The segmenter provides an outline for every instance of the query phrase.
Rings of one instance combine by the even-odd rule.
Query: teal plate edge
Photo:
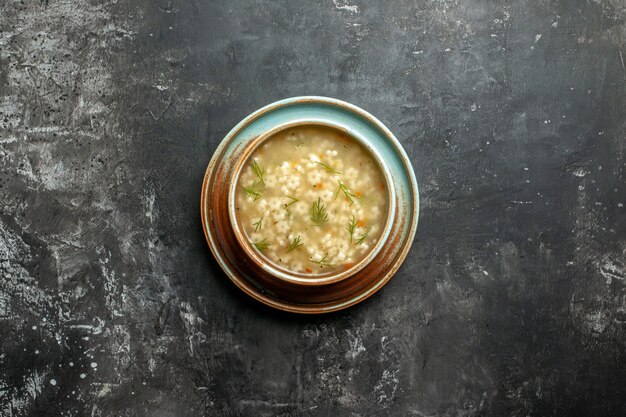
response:
[[[280,100],[263,107],[246,117],[227,134],[216,150],[209,164],[205,178],[209,178],[212,171],[221,159],[229,157],[235,149],[276,127],[300,121],[325,123],[342,127],[351,134],[367,142],[385,162],[392,176],[395,191],[400,201],[399,214],[409,217],[411,221],[405,222],[402,232],[403,250],[397,263],[386,277],[363,293],[358,294],[352,299],[327,306],[311,305],[312,309],[328,312],[340,310],[360,302],[372,295],[388,282],[403,262],[415,238],[419,216],[419,189],[412,165],[404,149],[393,133],[379,120],[368,112],[356,106],[341,100],[319,96],[300,96]],[[227,267],[227,263],[219,256],[219,252],[212,247],[213,252],[222,268],[233,282],[241,288],[236,272]],[[218,245],[213,236],[206,211],[204,219],[209,245]],[[285,310],[284,306],[275,305],[253,295],[261,302],[277,308]],[[282,300],[276,300],[278,304],[282,304]],[[204,204],[202,210],[207,210]],[[307,311],[296,311],[302,313]]]

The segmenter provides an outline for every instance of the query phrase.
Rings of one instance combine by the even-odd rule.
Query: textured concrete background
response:
[[[0,416],[626,416],[626,0],[323,0],[319,1],[83,0],[0,0]],[[326,95],[353,102],[378,116],[401,140],[414,164],[422,195],[421,219],[415,243],[404,266],[379,294],[349,311],[322,317],[294,317],[267,310],[240,293],[218,268],[205,243],[199,220],[199,192],[205,168],[220,139],[245,115],[275,99],[304,94]]]

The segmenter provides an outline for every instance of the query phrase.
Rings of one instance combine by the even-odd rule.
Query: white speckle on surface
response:
[[[614,280],[618,280],[623,282],[626,281],[626,271],[623,265],[607,257],[603,261],[598,264],[598,269],[600,273],[606,280],[606,285],[610,285]]]
[[[524,167],[524,171],[529,171],[529,168],[528,167]]]
[[[616,205],[620,208],[623,208],[624,206],[624,204],[620,202],[621,203],[619,203]]]
[[[36,330],[37,328],[37,327],[35,324],[33,327],[32,325],[32,330]]]
[[[96,335],[102,333],[103,329],[104,329],[105,321],[100,318],[95,318],[95,319],[98,323],[97,325],[85,324],[79,324],[71,325],[70,328],[75,329],[79,329],[88,331],[93,334]],[[89,336],[85,336],[84,335],[83,340],[89,340]]]
[[[111,252],[106,249],[101,245],[96,251],[100,257],[98,261],[103,279],[103,286],[105,290],[105,301],[108,308],[112,315],[119,317],[123,314],[119,310],[120,304],[119,295],[118,280],[115,272],[110,265],[111,257]],[[88,337],[85,337],[84,340],[88,340]]]
[[[359,9],[357,5],[350,5],[344,0],[332,0],[334,5],[335,5],[336,9],[343,10],[345,10],[351,13],[358,13]]]
[[[376,396],[377,401],[379,405],[386,405],[394,399],[400,381],[397,375],[398,375],[399,369],[385,369],[381,377],[378,382],[374,387],[374,393]]]
[[[95,362],[91,362],[90,366],[93,368],[96,368],[97,367],[97,363]]]
[[[44,388],[45,382],[45,377],[36,370],[34,370],[33,373],[25,377],[24,384],[26,391],[33,400],[37,398]]]
[[[470,107],[470,111],[475,112],[477,109],[476,103],[473,103]]]
[[[50,384],[54,386],[57,385],[57,381],[54,379],[50,379]]]
[[[96,383],[92,384],[94,385],[100,388],[99,389],[96,393],[97,398],[103,398],[110,394],[115,388],[119,387],[119,384],[115,383],[104,382],[102,383]]]
[[[87,375],[84,373],[82,373],[79,375],[81,379],[85,379]]]
[[[541,39],[542,35],[543,34],[538,34],[534,36],[536,37],[535,38],[534,42],[536,43]]]
[[[37,281],[22,264],[32,259],[30,246],[23,240],[21,236],[0,219],[0,269],[3,285],[0,291],[0,316],[4,319],[10,319],[15,313],[16,308],[25,308],[39,316],[43,316],[48,308],[59,308],[51,295],[46,291],[38,286]],[[14,304],[14,300],[20,300],[20,304]]]
[[[36,351],[33,353],[38,354],[41,352],[39,350],[34,350]]]
[[[601,311],[595,311],[585,315],[585,324],[588,330],[594,333],[598,334],[603,333],[608,325],[608,318],[605,312]]]
[[[74,366],[74,363],[73,362],[69,362],[69,366],[72,367]]]
[[[579,177],[584,177],[589,172],[586,172],[584,168],[580,167],[578,168],[577,168],[573,171],[573,175]]]
[[[367,351],[363,344],[362,339],[358,330],[355,335],[351,330],[346,330],[348,337],[350,348],[346,351],[345,357],[353,360],[361,354],[361,353]]]
[[[445,48],[444,51],[446,52],[450,52],[451,50],[451,48],[447,47],[449,48]]]
[[[190,356],[194,356],[194,341],[202,341],[206,339],[206,337],[203,333],[196,330],[196,327],[205,321],[200,317],[197,314],[191,305],[187,302],[183,302],[180,307],[179,314],[185,326],[185,330],[188,335],[187,338]]]

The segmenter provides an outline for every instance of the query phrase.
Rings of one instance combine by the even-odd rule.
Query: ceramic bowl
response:
[[[380,121],[362,109],[343,101],[322,97],[307,96],[282,100],[261,108],[244,119],[228,133],[215,152],[206,171],[201,193],[201,215],[204,232],[211,251],[226,274],[241,290],[264,304],[285,311],[314,314],[339,310],[363,301],[381,288],[393,275],[405,258],[413,241],[417,225],[419,205],[418,188],[410,161],[396,138]],[[268,260],[250,247],[235,213],[235,191],[240,173],[247,160],[257,147],[278,131],[299,125],[321,125],[339,130],[355,139],[377,160],[387,182],[389,206],[386,224],[378,242],[364,259],[348,270],[319,274],[302,274],[287,270]]]

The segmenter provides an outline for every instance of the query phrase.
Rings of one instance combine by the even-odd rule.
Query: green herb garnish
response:
[[[252,242],[253,246],[254,245],[257,250],[262,251],[266,250],[271,244],[267,241],[267,237],[262,240],[257,242]]]
[[[253,223],[255,233],[256,232],[258,232],[262,227],[262,223],[264,216],[262,216],[257,222]]]
[[[317,264],[321,267],[327,266],[330,267],[335,266],[329,262],[328,263],[327,257],[327,253],[323,258],[318,261],[313,261],[315,260],[310,259],[310,261]]]
[[[290,203],[286,203],[285,202],[284,207],[287,208],[293,204],[299,201],[300,200],[296,198],[288,195],[285,196],[292,201],[288,202]]]
[[[357,245],[362,244],[367,237],[367,231],[364,233],[363,233],[355,243]]]
[[[319,199],[315,202],[314,202],[311,209],[310,218],[314,224],[319,226],[328,221],[328,216],[327,211],[325,205],[321,202],[321,198],[317,198]]]
[[[350,220],[348,224],[348,226],[346,226],[346,230],[350,233],[350,243],[352,243],[353,239],[353,235],[357,225],[357,221],[354,215],[352,215]]]
[[[292,252],[290,251],[294,250],[303,245],[300,235],[297,235],[290,244],[289,248],[288,248],[287,252]]]
[[[299,201],[297,198],[287,195],[286,197],[290,199],[291,200],[289,203],[285,203],[284,206],[285,209],[287,213],[288,218],[291,218],[291,211],[289,208],[290,206]]]
[[[264,186],[265,184],[265,175],[264,171],[258,164],[256,160],[253,160],[251,168],[255,175]]]
[[[343,173],[334,169],[334,168],[327,164],[320,161],[312,161],[315,162],[317,164],[321,166],[329,172],[333,174],[340,174]]]
[[[253,198],[253,201],[255,201],[262,197],[261,196],[260,192],[259,192],[254,189],[254,185],[251,187],[245,187],[244,185],[243,189],[248,196],[248,197]]]
[[[339,186],[335,194],[335,200],[340,192],[343,192],[344,195],[347,200],[352,204],[354,204],[354,200],[353,199],[357,196],[353,194],[348,187],[344,184],[338,179],[337,181]]]

